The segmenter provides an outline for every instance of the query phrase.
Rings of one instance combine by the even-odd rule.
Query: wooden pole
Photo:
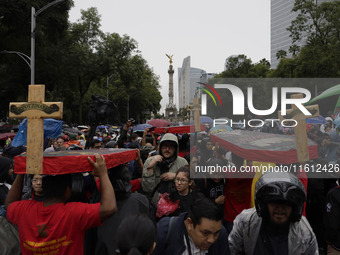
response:
[[[279,117],[281,121],[285,119],[293,119],[297,121],[297,125],[294,129],[296,148],[297,154],[297,158],[299,163],[304,163],[308,161],[309,159],[309,155],[307,135],[306,124],[306,118],[316,117],[319,116],[319,110],[318,105],[305,106],[305,107],[312,115],[307,116],[302,113],[295,105],[293,105],[291,110],[287,110],[285,117],[281,115],[281,111],[279,111]],[[290,97],[293,98],[301,98],[304,96],[301,94],[295,94]]]

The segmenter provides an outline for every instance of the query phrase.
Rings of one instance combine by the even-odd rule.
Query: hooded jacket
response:
[[[149,158],[145,161],[143,169],[142,188],[149,198],[151,198],[151,202],[155,207],[158,201],[159,193],[157,189],[160,185],[161,181],[160,177],[162,172],[161,168],[166,168],[170,172],[176,173],[179,168],[188,164],[184,158],[178,156],[179,147],[178,146],[178,141],[177,137],[173,134],[167,132],[162,138],[159,145],[158,151],[161,156],[161,147],[163,142],[168,141],[176,143],[176,150],[174,154],[174,158],[169,159],[171,160],[166,160],[160,164],[155,165],[153,168],[153,173],[149,173],[148,169],[147,169],[151,161],[154,156]],[[173,185],[173,181],[171,181],[166,183],[170,184],[168,185]]]
[[[235,219],[233,228],[228,238],[231,255],[243,254],[248,255],[253,255],[256,245],[262,222],[262,218],[258,216],[255,208],[251,208],[242,211]],[[306,218],[303,215],[299,222],[291,223],[289,228],[288,241],[288,255],[304,254],[307,255],[315,255],[319,254],[318,249],[317,241],[314,233]]]

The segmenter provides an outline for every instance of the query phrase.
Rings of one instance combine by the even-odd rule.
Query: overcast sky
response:
[[[75,5],[70,12],[70,21],[75,22],[81,17],[80,10],[86,10],[91,7],[97,7],[98,12],[101,16],[101,28],[103,32],[126,34],[138,42],[138,47],[144,59],[146,59],[149,65],[160,78],[161,91],[163,98],[161,105],[164,113],[165,104],[169,102],[168,93],[169,76],[167,72],[169,65],[169,60],[165,54],[173,55],[173,65],[175,70],[174,79],[174,94],[177,102],[178,92],[177,88],[178,80],[178,67],[182,67],[184,57],[191,56],[191,67],[199,68],[211,73],[221,73],[224,69],[225,59],[232,55],[244,54],[255,63],[264,58],[270,61],[270,0],[212,0],[208,1],[198,0],[173,0],[169,1],[159,0],[74,0]]]

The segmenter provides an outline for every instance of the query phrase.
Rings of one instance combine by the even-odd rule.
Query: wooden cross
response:
[[[190,107],[190,108],[194,113],[195,130],[195,132],[199,132],[201,131],[200,118],[200,113],[201,107],[199,103],[199,99],[195,97],[194,99],[193,97],[193,106]]]
[[[44,131],[44,125],[43,118],[52,118],[61,119],[63,114],[63,102],[45,102],[45,85],[29,85],[28,98],[28,102],[14,103],[10,103],[9,116],[11,118],[27,118],[27,145],[26,168],[26,174],[43,174],[43,153]]]
[[[284,116],[281,115],[281,111],[279,111],[279,115],[280,121],[284,120],[285,119],[293,119],[297,121],[297,125],[294,129],[295,138],[297,155],[298,161],[300,163],[304,163],[308,161],[309,159],[309,155],[307,135],[306,126],[306,118],[316,117],[319,116],[319,109],[318,105],[303,106],[313,115],[307,115],[307,116],[302,113],[297,106],[293,105],[292,107],[293,108],[286,111],[286,115]],[[295,95],[291,95],[291,98],[303,98],[303,94],[293,94]]]

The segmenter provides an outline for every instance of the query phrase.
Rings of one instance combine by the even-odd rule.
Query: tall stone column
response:
[[[169,61],[170,63],[168,71],[169,75],[169,94],[168,92],[169,100],[169,104],[167,104],[165,111],[165,117],[168,121],[177,123],[177,111],[176,107],[174,103],[173,82],[173,76],[174,72],[172,63],[172,59],[173,55],[169,56],[170,55],[166,54],[170,61]]]
[[[173,100],[174,95],[173,94],[173,76],[174,72],[172,64],[171,66],[170,64],[168,72],[169,74],[169,95],[168,93],[169,97],[169,105],[174,105]]]

